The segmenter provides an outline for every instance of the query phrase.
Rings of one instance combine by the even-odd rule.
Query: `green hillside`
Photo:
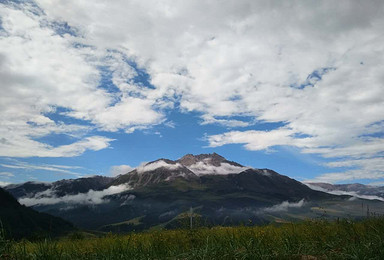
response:
[[[2,231],[7,237],[18,238],[37,238],[42,237],[63,235],[63,234],[74,229],[72,224],[57,217],[55,217],[45,213],[40,213],[30,208],[20,205],[14,197],[0,187],[0,218]]]

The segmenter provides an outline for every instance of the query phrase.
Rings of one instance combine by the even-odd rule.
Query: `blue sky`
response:
[[[0,2],[0,162],[0,184],[34,181],[50,181],[99,174],[109,176],[124,172],[145,162],[161,158],[177,159],[188,153],[196,154],[217,152],[228,159],[257,168],[268,168],[302,181],[309,180],[337,183],[361,182],[381,185],[384,180],[384,90],[382,74],[384,67],[383,2],[352,2],[313,1],[282,3],[255,1],[184,1],[177,3],[170,1],[91,1],[65,1],[54,4],[46,0],[4,1]]]
[[[109,148],[98,151],[88,151],[79,156],[67,158],[41,158],[37,157],[14,159],[16,158],[1,158],[2,165],[23,165],[27,167],[20,169],[14,169],[2,166],[2,171],[14,173],[16,182],[28,180],[36,180],[52,181],[64,178],[76,178],[77,176],[98,174],[110,176],[110,167],[116,165],[129,165],[133,167],[140,165],[141,163],[162,158],[178,159],[187,153],[195,154],[216,152],[229,159],[240,163],[244,165],[259,168],[269,168],[297,179],[303,180],[330,170],[320,165],[325,162],[323,158],[311,155],[304,155],[295,149],[288,147],[277,147],[272,151],[248,151],[240,145],[236,144],[213,148],[207,146],[207,142],[204,138],[205,135],[216,134],[226,129],[216,125],[199,125],[199,115],[177,113],[168,116],[174,121],[175,127],[159,126],[143,131],[136,131],[131,134],[121,133],[102,133],[115,140]],[[72,141],[67,136],[54,135],[46,137],[44,141],[54,146],[66,144]],[[71,173],[50,170],[51,165],[79,166],[83,168],[68,169]],[[43,166],[50,167],[46,170],[42,169],[32,170],[33,166]],[[268,125],[261,124],[256,128],[263,129],[270,129]]]

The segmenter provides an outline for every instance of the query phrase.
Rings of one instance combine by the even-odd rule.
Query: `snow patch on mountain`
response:
[[[273,175],[266,169],[262,169],[261,171],[261,175],[262,174],[265,176],[271,177]]]
[[[187,168],[199,176],[202,175],[219,175],[236,174],[246,170],[250,168],[248,167],[244,167],[232,165],[228,163],[220,163],[220,166],[216,166],[211,164],[209,159],[205,159],[189,166]]]

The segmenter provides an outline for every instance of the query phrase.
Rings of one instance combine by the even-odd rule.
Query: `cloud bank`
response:
[[[371,200],[377,200],[384,201],[384,198],[378,196],[372,195],[364,195],[360,194],[357,192],[351,191],[333,190],[324,189],[324,188],[318,186],[305,183],[308,187],[314,190],[320,191],[335,195],[347,195],[352,196],[355,198],[359,198]]]
[[[159,160],[151,163],[144,163],[138,167],[137,166],[136,170],[139,174],[142,173],[146,172],[153,171],[159,168],[165,168],[169,170],[176,170],[183,167],[180,163],[170,164],[166,162],[163,160]]]
[[[131,188],[124,184],[123,185],[113,186],[110,187],[101,191],[90,190],[86,193],[79,193],[75,195],[67,195],[60,197],[56,197],[54,190],[50,189],[36,194],[32,197],[26,198],[20,198],[18,201],[22,204],[27,206],[44,205],[50,205],[62,203],[66,204],[79,205],[89,205],[100,204],[109,202],[108,200],[103,198],[106,196],[120,193],[130,189]]]

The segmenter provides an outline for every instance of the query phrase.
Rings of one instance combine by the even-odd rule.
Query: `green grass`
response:
[[[358,222],[346,220],[332,222],[324,221],[306,221],[294,224],[289,224],[247,227],[226,227],[200,228],[192,230],[168,230],[118,235],[109,234],[102,237],[87,237],[75,236],[54,240],[46,240],[34,242],[24,241],[2,243],[0,237],[0,245],[6,245],[0,248],[1,259],[143,259],[247,259],[384,259],[384,218],[373,218]]]

